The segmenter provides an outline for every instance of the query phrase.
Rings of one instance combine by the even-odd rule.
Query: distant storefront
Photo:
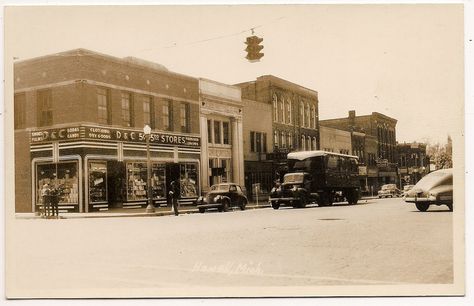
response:
[[[102,211],[115,207],[132,208],[147,206],[147,174],[146,143],[145,134],[141,130],[104,127],[80,124],[51,129],[35,129],[30,132],[30,149],[32,173],[32,210],[37,212],[42,204],[41,190],[46,182],[62,187],[63,195],[59,207],[62,212],[79,212]],[[181,187],[180,202],[184,203],[194,201],[200,193],[200,151],[201,141],[200,136],[196,135],[153,132],[150,137],[152,195],[155,206],[166,205],[166,197],[171,181],[179,179]]]

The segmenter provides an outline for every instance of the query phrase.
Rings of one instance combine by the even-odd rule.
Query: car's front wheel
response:
[[[447,204],[449,211],[453,211],[453,204]]]
[[[416,208],[420,211],[424,212],[428,210],[429,206],[429,204],[427,203],[416,203]]]
[[[203,208],[199,208],[199,212],[202,213],[206,212],[205,211],[205,209]]]
[[[272,202],[271,207],[272,205],[272,208],[276,210],[279,209],[280,205],[280,204],[276,202]]]

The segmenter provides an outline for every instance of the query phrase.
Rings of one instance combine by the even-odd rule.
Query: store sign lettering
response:
[[[43,142],[59,140],[76,139],[80,138],[80,127],[72,127],[70,128],[50,129],[46,130],[36,131],[31,132],[31,142],[34,143],[39,142]]]
[[[142,143],[146,142],[145,134],[141,131],[105,128],[101,127],[82,126],[80,127],[75,127],[56,129],[52,129],[36,131],[31,132],[31,143],[48,142],[58,140],[64,140],[85,138],[86,139],[102,141],[106,140]],[[161,133],[152,133],[150,136],[150,143],[157,144],[200,147],[200,138],[186,135],[176,135]]]

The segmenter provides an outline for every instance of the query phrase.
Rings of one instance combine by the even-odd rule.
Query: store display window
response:
[[[151,182],[153,199],[162,199],[166,198],[166,177],[165,164],[152,163],[151,176]]]
[[[180,183],[181,197],[197,197],[199,179],[198,172],[198,165],[195,163],[181,163],[180,166]]]
[[[145,163],[131,162],[127,164],[127,200],[129,201],[146,200],[147,198],[147,164]]]
[[[42,190],[47,186],[58,189],[59,193],[59,204],[78,204],[79,185],[78,182],[77,162],[58,162],[60,163],[38,164],[37,167],[37,177],[36,181],[37,195],[37,204],[42,204]]]
[[[89,162],[89,191],[90,203],[94,203],[107,202],[107,166],[106,162]]]

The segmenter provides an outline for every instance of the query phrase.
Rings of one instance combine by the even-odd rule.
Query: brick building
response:
[[[398,143],[397,146],[398,163],[401,185],[415,184],[425,175],[429,172],[430,159],[426,152],[426,144],[422,143],[412,142],[414,143]]]
[[[235,84],[242,88],[242,98],[245,102],[244,119],[244,151],[245,185],[248,190],[254,183],[261,183],[264,193],[272,187],[275,174],[280,167],[284,167],[287,153],[296,150],[314,150],[319,149],[319,113],[318,92],[271,75],[264,75],[253,81]],[[264,111],[247,116],[259,108]]]
[[[65,189],[65,196],[60,204],[60,210],[82,212],[106,210],[112,207],[142,207],[146,205],[147,191],[146,148],[143,128],[146,123],[151,126],[152,191],[155,205],[165,205],[167,189],[171,180],[179,179],[181,183],[181,203],[193,201],[200,193],[201,136],[200,132],[199,79],[171,72],[161,65],[130,57],[118,58],[82,49],[69,51],[18,62],[14,64],[15,147],[16,212],[35,212],[42,205],[41,190],[46,183],[61,184]]]
[[[389,183],[396,183],[398,179],[397,170],[396,139],[396,128],[397,120],[377,112],[368,115],[356,116],[355,110],[350,110],[347,118],[340,118],[324,120],[320,120],[320,125],[344,130],[351,133],[352,145],[352,154],[359,157],[360,167],[360,175],[362,190],[369,192],[374,192],[379,189],[381,185]]]

